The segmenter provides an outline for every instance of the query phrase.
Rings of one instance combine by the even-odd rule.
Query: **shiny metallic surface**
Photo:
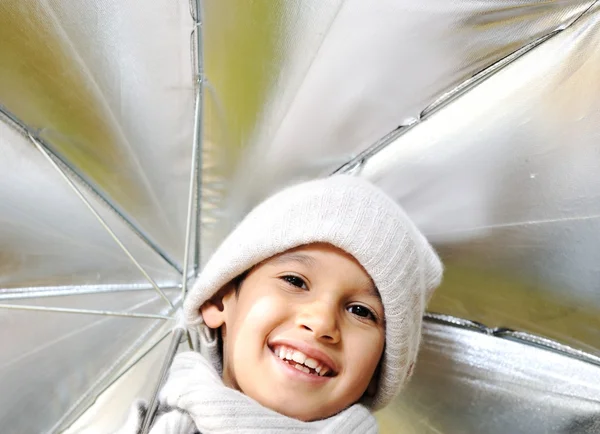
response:
[[[527,331],[600,355],[600,293],[598,289],[598,259],[600,255],[600,204],[597,193],[600,188],[600,145],[596,130],[600,122],[600,87],[596,78],[600,70],[600,7],[596,5],[574,24],[510,64],[394,141],[366,162],[361,173],[381,185],[402,204],[444,255],[447,269],[445,283],[432,302],[429,309],[481,322],[491,326]]]
[[[171,301],[163,292],[146,270],[135,258],[111,228],[77,186],[75,182],[70,177],[65,170],[62,169],[59,163],[55,161],[51,154],[46,150],[39,140],[31,135],[27,135],[29,139],[45,158],[48,163],[57,171],[77,196],[84,204],[96,219],[124,253],[131,261],[156,291],[166,302],[170,307],[174,307]]]
[[[3,57],[0,72],[0,104],[34,129],[75,167],[84,173],[170,254],[182,262],[184,240],[193,110],[192,75],[189,52],[190,16],[185,2],[154,1],[150,3],[142,1],[87,0],[74,3],[60,0],[28,1],[7,0],[0,3],[0,51]]]
[[[513,434],[530,433],[590,434],[597,433],[600,426],[600,366],[582,362],[549,351],[474,331],[437,324],[426,321],[423,344],[415,375],[407,390],[394,404],[377,414],[381,425],[389,427],[389,432],[400,432],[408,434],[459,433]]]
[[[106,316],[121,317],[140,318],[159,319],[168,320],[172,318],[170,316],[145,313],[132,313],[120,311],[98,310],[75,308],[49,307],[45,306],[23,305],[15,304],[0,304],[0,309],[7,310],[33,311],[46,312],[80,314],[91,315]]]
[[[194,100],[189,40],[192,25],[185,2],[113,2],[9,1],[0,3],[0,195],[0,296],[2,304],[34,306],[38,308],[64,310],[68,313],[0,309],[0,406],[0,425],[5,433],[59,432],[77,418],[152,335],[151,330],[164,324],[164,319],[124,318],[73,313],[79,311],[149,314],[168,318],[168,307],[121,248],[25,134],[23,126],[47,145],[72,181],[158,287],[174,301],[180,292],[166,289],[180,286],[191,161]],[[150,377],[131,390],[136,394],[153,383]]]
[[[503,1],[445,2],[433,0],[418,3],[394,0],[378,1],[376,6],[360,0],[316,2],[287,1],[250,3],[241,7],[228,1],[203,1],[205,13],[204,48],[206,84],[204,185],[206,199],[203,210],[205,258],[231,228],[231,221],[238,219],[263,197],[287,183],[329,173],[399,126],[414,123],[425,109],[482,70],[493,65],[520,48],[576,20],[594,1]]]
[[[2,222],[0,226],[0,288],[6,289],[19,287],[146,283],[146,280],[61,176],[27,138],[6,123],[0,122],[0,145],[2,152],[0,163],[0,214]],[[87,198],[131,252],[159,284],[173,285],[177,280],[178,273],[127,228],[118,217],[107,210],[100,201],[88,192]]]
[[[132,344],[154,325],[162,325],[164,320],[106,317],[78,314],[65,314],[50,312],[31,312],[0,309],[0,340],[3,345],[0,354],[0,382],[2,389],[0,396],[0,418],[3,427],[9,428],[6,432],[23,433],[46,432],[70,409],[102,374],[110,369]],[[80,308],[84,306],[116,311],[151,312],[163,315],[168,314],[160,297],[151,291],[134,291],[120,293],[76,295],[47,298],[37,301],[37,305],[51,307]],[[33,304],[33,300],[13,301],[12,305]]]
[[[171,334],[171,330],[161,329],[148,339],[148,345],[138,350],[127,366],[115,377],[115,381],[102,391],[102,395],[73,423],[64,425],[64,433],[73,434],[85,433],[90,434],[113,433],[121,427],[123,418],[128,412],[133,401],[142,397],[148,399],[150,396],[158,378],[157,374],[160,370],[169,342],[168,338]]]
[[[172,313],[143,274],[28,138],[35,136],[156,285],[175,303],[185,287],[182,271],[196,271],[232,227],[264,196],[292,182],[343,171],[374,180],[400,202],[439,249],[447,268],[445,280],[430,305],[420,362],[408,391],[379,415],[382,433],[585,433],[600,432],[600,293],[598,289],[600,158],[600,3],[594,0],[380,1],[345,0],[169,1],[0,1],[0,343],[0,425],[5,433],[53,432],[104,433],[117,430],[135,396],[150,400],[167,351],[172,320],[95,316],[99,312],[126,312],[170,317]],[[37,307],[46,311],[2,310],[5,304]]]
[[[552,352],[588,363],[600,366],[600,357],[584,351],[573,348],[550,339],[545,338],[525,332],[516,331],[505,328],[491,328],[479,323],[460,318],[454,317],[449,315],[426,313],[424,317],[429,322],[457,327],[468,330],[477,331],[487,335],[510,340],[520,343],[537,347]]]

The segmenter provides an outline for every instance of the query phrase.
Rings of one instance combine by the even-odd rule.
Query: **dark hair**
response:
[[[240,289],[243,282],[250,272],[252,268],[247,270],[233,279],[231,280],[230,284],[233,285],[235,292],[237,297],[239,294]]]
[[[231,280],[228,285],[225,286],[221,291],[227,289],[228,292],[232,285],[235,291],[236,299],[238,297],[240,290],[242,284],[245,279],[251,270],[252,268],[242,273]],[[218,337],[219,347],[218,345],[219,351],[220,360],[224,360],[224,354],[222,333],[221,326],[216,331]]]

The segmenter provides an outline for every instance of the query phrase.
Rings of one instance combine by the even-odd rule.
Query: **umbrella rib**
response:
[[[170,307],[174,307],[171,301],[163,292],[141,264],[137,261],[126,247],[110,227],[94,208],[89,201],[61,167],[57,164],[49,153],[37,139],[32,134],[28,132],[28,135],[30,139],[35,146],[57,171],[96,218],[117,244],[135,265],[153,287],[161,296]]]
[[[516,331],[504,328],[493,329],[493,335],[500,338],[511,340],[528,345],[532,345],[580,360],[585,362],[594,364],[600,366],[600,357],[594,355],[578,349],[559,343],[554,340],[524,332]]]
[[[195,64],[197,79],[198,102],[196,108],[194,129],[194,140],[193,144],[196,148],[197,154],[195,184],[196,191],[195,202],[196,206],[194,216],[195,233],[194,268],[194,275],[198,272],[200,265],[200,242],[201,230],[200,226],[201,222],[200,216],[201,212],[202,192],[203,160],[202,156],[203,144],[203,135],[204,87],[205,81],[203,65],[204,63],[204,56],[202,32],[202,6],[201,1],[196,0],[196,15],[194,18],[194,30],[196,39]]]
[[[190,249],[192,234],[192,226],[194,225],[196,229],[195,237],[194,270],[194,274],[198,267],[199,257],[198,253],[199,249],[199,213],[201,198],[202,133],[203,95],[203,56],[201,32],[201,5],[196,1],[195,8],[195,14],[193,14],[192,5],[190,2],[190,12],[194,21],[194,28],[193,32],[195,37],[196,53],[192,56],[195,60],[196,94],[194,117],[194,126],[192,144],[192,161],[190,173],[189,193],[184,256],[182,284],[182,297],[185,297],[187,290],[188,273]]]
[[[101,394],[105,392],[114,384],[126,374],[132,368],[140,362],[153,350],[168,336],[171,334],[171,329],[158,337],[158,339],[150,345],[150,347],[145,350],[138,356],[130,362],[120,370],[119,370],[117,375],[106,384],[96,391],[96,396],[100,396]],[[65,415],[61,421],[55,425],[54,429],[62,423],[62,420],[66,420],[74,411],[75,407],[71,412]],[[70,427],[68,425],[65,429]],[[86,411],[85,409],[82,413]],[[92,406],[90,405],[88,408]]]
[[[136,365],[141,361],[152,351],[161,343],[165,340],[165,338],[171,334],[171,329],[158,337],[156,341],[152,343],[149,347],[140,354],[133,360],[117,372],[119,373],[105,385],[103,387],[96,391],[96,396],[99,396],[106,391]],[[70,416],[70,413],[65,416]]]
[[[168,374],[168,373],[178,349],[182,338],[186,330],[181,327],[176,327],[172,332],[171,341],[164,360],[163,363],[154,392],[148,406],[142,425],[141,434],[147,434],[154,419],[154,417],[159,405],[158,399],[158,395]]]
[[[554,37],[576,24],[586,16],[596,5],[600,0],[595,0],[577,16],[570,21],[528,43],[483,69],[471,77],[467,79],[449,91],[443,94],[431,104],[422,111],[419,116],[419,121],[424,119],[449,103],[467,91],[476,86],[481,82],[544,43]]]
[[[190,14],[194,22],[194,28],[192,32],[195,42],[190,40],[191,48],[191,53],[193,61],[192,72],[195,77],[196,88],[194,118],[194,125],[192,141],[192,153],[189,185],[187,214],[182,281],[182,299],[186,295],[188,287],[188,274],[192,235],[192,227],[195,226],[195,244],[193,274],[197,271],[199,259],[198,251],[199,241],[199,212],[201,197],[202,128],[203,96],[202,44],[201,33],[200,5],[197,1],[194,6],[190,0]],[[192,50],[195,44],[197,51]]]
[[[197,83],[195,117],[195,121],[193,139],[192,162],[190,177],[188,204],[185,244],[182,283],[182,297],[185,297],[187,289],[189,258],[192,232],[193,216],[194,212],[197,208],[200,198],[195,196],[195,192],[197,185],[196,176],[196,172],[199,171],[200,145],[202,124],[201,116],[202,106],[202,84],[201,75],[199,74]],[[196,231],[199,231],[198,226],[196,223]],[[199,34],[198,30],[196,33]]]
[[[72,415],[78,411],[85,402],[98,388],[104,382],[115,372],[119,372],[133,354],[142,347],[146,340],[156,329],[161,323],[154,322],[154,324],[149,327],[144,334],[139,337],[110,367],[101,374],[98,378],[75,402],[48,432],[56,432],[64,423],[70,419]],[[163,312],[171,316],[175,310],[174,308],[166,308]],[[174,302],[177,306],[181,301],[178,297]],[[91,406],[90,402],[83,411]],[[93,399],[97,398],[96,394]]]
[[[37,299],[44,298],[71,296],[92,295],[114,293],[149,291],[155,292],[153,286],[136,284],[130,285],[125,284],[109,285],[54,286],[38,287],[30,287],[11,289],[4,289],[0,288],[0,301],[29,299],[33,298]],[[162,285],[161,290],[179,290],[181,286],[177,285],[168,286]]]
[[[401,136],[414,127],[418,125],[449,103],[476,87],[491,76],[503,69],[515,61],[552,38],[579,22],[600,0],[596,0],[574,19],[558,28],[547,33],[515,50],[511,53],[489,65],[443,94],[421,111],[416,118],[405,124],[399,126],[378,140],[372,145],[334,170],[330,174],[346,173],[353,174],[360,171],[366,162],[382,150],[393,143]]]
[[[517,331],[504,327],[491,328],[481,323],[462,318],[455,317],[450,315],[429,312],[424,315],[424,319],[428,321],[485,334],[489,336],[501,339],[512,340],[525,345],[534,346],[588,363],[600,366],[600,357],[582,350],[577,349],[548,338],[521,331]]]
[[[171,317],[164,315],[145,313],[137,313],[116,311],[81,309],[69,308],[53,307],[28,305],[0,304],[0,309],[49,312],[58,313],[80,314],[104,316],[127,317],[134,318],[151,319],[170,320]]]
[[[419,121],[414,120],[409,123],[398,127],[378,140],[366,149],[340,166],[331,173],[332,175],[339,174],[353,174],[356,172],[361,170],[363,165],[372,157],[389,145],[393,143],[415,126],[419,124]]]
[[[111,317],[106,317],[94,321],[82,327],[74,329],[54,339],[45,341],[44,344],[40,345],[21,354],[17,357],[0,364],[0,371],[32,356],[50,348],[55,345],[76,336],[100,326],[111,320]],[[156,301],[158,298],[156,296],[151,299],[141,302],[127,308],[127,313],[146,306]],[[162,321],[160,324],[164,324]]]
[[[442,235],[466,233],[477,231],[495,229],[501,229],[516,228],[526,226],[532,226],[570,222],[577,222],[591,220],[595,220],[600,218],[600,213],[596,214],[555,218],[534,220],[505,223],[501,223],[488,225],[474,226],[469,228],[440,232],[433,232],[425,234],[427,237]]]
[[[203,71],[203,55],[201,31],[202,21],[201,4],[200,0],[190,0],[190,13],[194,22],[194,31],[196,52],[191,51],[194,62],[196,81],[196,99],[194,117],[194,124],[189,192],[183,270],[181,299],[185,299],[187,288],[188,272],[192,224],[192,220],[194,217],[196,230],[195,232],[194,275],[199,267],[200,223],[199,219],[201,195],[202,133],[203,95],[204,78]],[[148,432],[158,405],[157,396],[170,367],[182,337],[186,331],[184,327],[176,327],[173,331],[171,342],[161,369],[158,382],[156,386],[143,421],[141,430],[142,434]],[[191,348],[194,348],[188,331],[187,336]]]
[[[116,382],[121,378],[131,369],[136,365],[143,359],[172,333],[172,331],[168,330],[158,337],[158,339],[153,343],[148,348],[135,358],[129,363],[121,369],[117,375],[101,389],[96,393],[99,395],[105,391]]]
[[[38,142],[59,161],[85,185],[89,188],[94,195],[112,211],[150,248],[154,251],[168,264],[181,275],[182,271],[181,266],[154,242],[147,233],[146,233],[135,223],[125,216],[124,212],[109,198],[98,189],[91,180],[74,167],[58,153],[51,148],[51,146],[44,142],[41,138],[37,137]],[[30,137],[34,134],[34,130],[6,108],[0,104],[0,113],[8,121],[25,135]]]
[[[203,52],[201,27],[202,23],[201,3],[195,0],[189,0],[189,10],[194,26],[190,36],[190,49],[192,76],[195,77],[196,93],[195,98],[194,125],[192,141],[192,164],[190,174],[190,180],[186,234],[184,256],[184,280],[181,291],[184,296],[187,291],[187,285],[190,250],[190,244],[192,240],[192,225],[195,229],[194,236],[194,252],[192,276],[196,275],[199,267],[200,257],[199,251],[200,239],[200,206],[202,198],[202,174],[203,112],[204,88],[205,80],[203,70]]]

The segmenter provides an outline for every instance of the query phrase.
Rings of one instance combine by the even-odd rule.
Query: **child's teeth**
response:
[[[316,369],[319,364],[315,359],[310,358],[306,358],[306,359],[303,363],[310,368],[315,369]]]
[[[310,372],[309,368],[308,368],[304,366],[299,364],[295,364],[294,366],[296,369],[306,373],[309,374]]]
[[[295,362],[296,363],[291,363],[295,368],[306,373],[316,372],[317,375],[322,376],[327,375],[330,371],[329,369],[316,360],[308,357],[302,352],[283,346],[279,346],[274,349],[274,354],[281,359]]]
[[[292,355],[292,360],[300,364],[304,364],[305,362],[306,359],[307,361],[306,355],[298,351],[294,351]]]

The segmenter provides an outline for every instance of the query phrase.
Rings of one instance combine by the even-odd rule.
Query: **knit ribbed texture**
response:
[[[197,432],[204,434],[238,434],[315,433],[333,434],[346,433],[374,434],[378,431],[376,421],[366,408],[358,404],[354,405],[340,413],[325,420],[306,422],[284,416],[264,407],[245,395],[224,385],[219,374],[205,357],[193,352],[177,354],[171,367],[168,379],[159,396],[159,410],[149,434],[193,434]],[[134,407],[126,424],[117,434],[137,434],[141,426],[145,407]]]
[[[184,302],[184,312],[188,326],[199,326],[199,332],[204,333],[199,307],[237,276],[262,261],[292,248],[318,242],[328,243],[349,253],[361,264],[376,284],[383,303],[386,322],[386,343],[376,397],[363,402],[374,410],[388,404],[408,380],[417,356],[421,335],[422,317],[427,303],[442,277],[442,265],[436,253],[398,204],[377,187],[363,179],[347,175],[336,175],[324,179],[307,182],[290,187],[274,195],[253,209],[224,241],[210,259]]]

